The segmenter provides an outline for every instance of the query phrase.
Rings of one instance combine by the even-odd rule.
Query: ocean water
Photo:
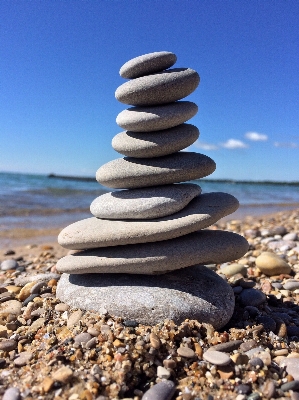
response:
[[[50,178],[44,175],[39,175],[8,173],[0,173],[0,231],[15,228],[26,228],[37,229],[57,227],[63,227],[72,222],[91,216],[89,209],[90,203],[98,196],[109,190],[95,181],[66,180],[58,178]],[[248,215],[254,215],[270,213],[286,209],[299,208],[299,185],[269,183],[265,184],[199,180],[192,182],[201,185],[203,193],[219,191],[229,193],[235,196],[240,201],[240,209],[232,215],[232,219]]]

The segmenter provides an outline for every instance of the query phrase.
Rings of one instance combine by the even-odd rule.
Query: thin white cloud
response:
[[[299,146],[297,143],[293,142],[274,142],[274,146],[276,147],[283,148],[298,148]]]
[[[264,134],[256,132],[247,132],[245,135],[246,138],[253,141],[266,141],[268,140],[268,136]]]
[[[207,150],[217,150],[218,148],[218,146],[213,144],[199,141],[196,141],[193,145],[198,148],[200,149]]]
[[[220,145],[223,147],[229,149],[247,148],[249,146],[240,140],[234,139],[230,139]]]

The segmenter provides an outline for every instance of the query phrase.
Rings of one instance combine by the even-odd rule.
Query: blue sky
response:
[[[210,178],[293,180],[299,180],[299,32],[298,28],[299,4],[297,0],[117,0],[13,0],[2,0],[0,4],[1,23],[0,28],[0,102],[0,171],[71,174],[92,176],[101,165],[120,156],[111,148],[111,139],[122,130],[115,124],[115,118],[126,106],[116,101],[114,95],[116,88],[126,81],[117,73],[126,61],[139,55],[156,51],[172,51],[178,56],[176,67],[191,67],[199,73],[201,82],[197,90],[186,99],[198,104],[199,112],[190,122],[197,126],[201,132],[199,140],[189,150],[207,154],[216,161],[217,169]]]

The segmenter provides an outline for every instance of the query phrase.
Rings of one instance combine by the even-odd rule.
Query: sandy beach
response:
[[[0,250],[0,260],[15,260],[18,264],[17,269],[2,270],[0,276],[0,393],[6,399],[99,399],[175,399],[179,400],[204,399],[256,399],[285,398],[298,399],[299,381],[299,307],[298,303],[299,285],[299,209],[268,215],[221,221],[209,229],[226,229],[244,235],[250,244],[249,250],[235,267],[233,263],[209,266],[233,287],[236,303],[232,319],[223,329],[216,331],[212,326],[189,319],[178,325],[168,319],[155,326],[140,325],[111,315],[104,309],[102,315],[88,311],[71,309],[54,296],[59,277],[55,268],[57,260],[67,254],[67,250],[60,247],[54,240],[60,229],[38,230],[15,229],[1,234],[11,237],[10,245]],[[289,273],[264,274],[256,266],[256,259],[263,252],[271,252],[280,256],[290,267]],[[221,365],[218,351],[229,361]],[[163,389],[158,397],[152,392],[154,387]],[[246,299],[244,295],[254,289],[255,295]],[[212,350],[217,351],[211,359]]]

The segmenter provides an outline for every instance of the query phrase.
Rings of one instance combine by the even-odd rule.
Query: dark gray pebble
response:
[[[249,288],[251,289],[244,289],[239,296],[242,303],[246,306],[258,306],[262,304],[266,301],[266,295],[262,292],[259,291],[255,289]]]
[[[134,328],[138,326],[139,325],[137,321],[133,320],[126,320],[123,322],[124,326],[128,327],[132,327]]]
[[[256,368],[256,367],[263,368],[264,366],[264,362],[259,357],[256,357],[252,358],[249,362],[249,364]]]
[[[265,330],[275,332],[276,328],[276,324],[275,320],[270,317],[266,316],[260,316],[258,317],[257,318],[257,323],[263,325]]]
[[[14,350],[17,346],[17,342],[14,340],[9,339],[5,340],[4,339],[1,343],[0,341],[0,350],[7,352]]]
[[[11,387],[6,390],[3,396],[2,400],[19,400],[20,398],[20,393],[19,389],[15,387]]]
[[[30,293],[33,294],[37,294],[39,293],[41,288],[44,286],[45,286],[45,282],[41,281],[39,282],[38,282],[31,288]]]
[[[23,304],[23,306],[29,305],[27,304],[32,301],[35,297],[38,297],[38,294],[32,294],[26,298],[22,304]]]
[[[160,383],[156,384],[152,387],[142,396],[142,400],[170,400],[172,397],[175,391],[176,390],[175,385],[172,381],[166,380],[167,381],[158,382]]]
[[[236,294],[240,294],[242,292],[243,288],[241,286],[237,286],[233,288],[233,292]]]
[[[299,336],[299,327],[297,326],[288,326],[287,328],[287,332],[288,336]]]
[[[1,270],[3,271],[16,269],[19,265],[18,265],[17,261],[16,261],[13,259],[6,259],[8,260],[4,260],[1,264]]]
[[[242,340],[233,340],[235,341],[231,341],[223,343],[218,344],[209,348],[209,351],[217,351],[230,353],[231,352],[234,350],[238,349],[243,342]]]
[[[299,380],[293,380],[295,381],[288,382],[284,384],[280,387],[283,392],[290,391],[288,390],[298,391],[299,389]]]
[[[257,308],[253,306],[246,306],[245,309],[245,311],[249,311],[248,312],[250,316],[250,317],[254,318],[258,315],[259,311],[258,308]]]
[[[4,358],[0,358],[0,367],[1,369],[5,368],[6,364],[6,360]]]
[[[14,255],[15,253],[15,251],[11,249],[7,250],[4,254],[5,256],[10,255]]]
[[[250,280],[240,280],[239,284],[243,289],[248,288],[252,288],[257,284],[254,281]]]
[[[239,393],[240,394],[249,394],[251,391],[251,387],[249,385],[243,384],[241,384],[235,387],[235,392]]]

